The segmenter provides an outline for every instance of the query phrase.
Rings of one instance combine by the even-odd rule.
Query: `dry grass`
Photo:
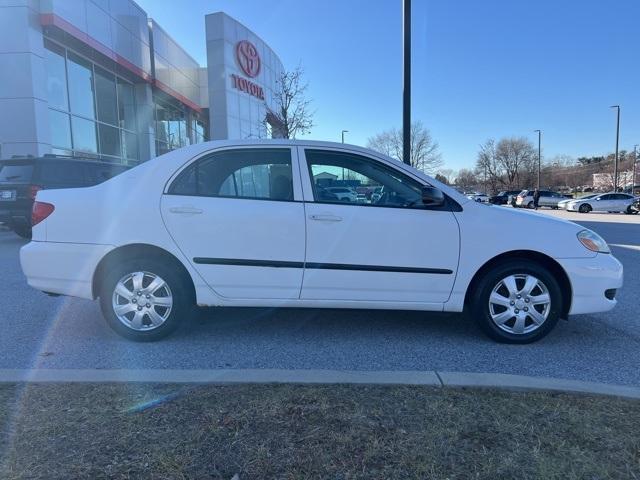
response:
[[[0,479],[140,478],[167,479],[195,478],[230,479],[237,472],[241,478],[304,478],[361,479],[384,478],[479,479],[515,478],[571,479],[640,478],[640,402],[613,398],[473,390],[460,390],[414,387],[257,385],[215,386],[189,386],[117,384],[102,385],[73,384],[67,385],[0,385]]]

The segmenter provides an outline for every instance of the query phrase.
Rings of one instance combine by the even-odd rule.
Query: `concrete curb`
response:
[[[0,383],[138,383],[199,383],[222,384],[265,383],[322,384],[414,385],[453,388],[491,388],[521,391],[547,391],[601,395],[640,399],[640,388],[634,387],[572,380],[491,373],[418,371],[352,371],[330,370],[240,369],[198,370],[164,370],[60,369],[36,369],[30,370],[0,369]]]

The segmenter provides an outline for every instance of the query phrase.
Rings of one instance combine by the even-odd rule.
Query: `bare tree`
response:
[[[296,138],[297,135],[303,135],[310,132],[311,128],[314,126],[313,117],[314,112],[310,111],[310,105],[311,101],[305,97],[308,84],[303,79],[304,72],[301,66],[292,71],[282,71],[276,83],[275,101],[276,107],[275,111],[270,111],[266,120],[272,127],[275,137],[288,138]]]
[[[449,185],[453,184],[453,183],[455,176],[455,172],[453,169],[447,168],[443,168],[445,169],[439,169],[437,173],[447,181],[443,182]]]
[[[535,171],[535,167],[537,160],[537,154],[531,142],[524,137],[513,137],[501,139],[496,146],[495,154],[497,163],[503,170],[506,184],[511,188],[515,187],[517,188],[522,187],[524,183],[531,183]]]
[[[490,139],[480,146],[480,149],[476,163],[476,174],[482,177],[491,193],[495,194],[499,191],[500,186],[504,184],[503,171],[500,164],[497,159],[496,152],[496,147],[495,140]]]
[[[478,186],[480,182],[475,172],[469,169],[461,169],[458,173],[455,182],[455,184],[460,190],[467,191],[474,189]]]
[[[411,166],[426,173],[432,173],[444,164],[438,149],[438,143],[434,141],[429,131],[420,121],[411,124],[411,154],[410,158]],[[378,134],[370,138],[367,143],[367,147],[394,158],[399,161],[403,161],[403,140],[402,131],[396,127]]]

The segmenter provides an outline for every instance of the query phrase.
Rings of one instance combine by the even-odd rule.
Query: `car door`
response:
[[[167,228],[179,248],[212,289],[220,296],[241,299],[298,299],[302,281],[305,245],[305,224],[298,166],[295,156],[297,150],[286,147],[250,147],[217,150],[199,158],[182,170],[169,185],[161,200],[161,212]]]
[[[594,211],[607,211],[611,208],[612,200],[612,194],[604,194],[594,198],[593,201],[588,201],[592,206]]]
[[[459,227],[449,207],[430,210],[422,205],[421,182],[396,168],[367,156],[338,149],[300,148],[299,153],[305,200],[307,233],[305,271],[300,299],[376,302],[415,302],[438,305],[448,300],[454,282],[459,256]],[[373,202],[357,203],[321,198],[319,193],[320,179],[331,176],[338,185],[344,182],[358,182],[363,186],[382,189],[382,195]]]

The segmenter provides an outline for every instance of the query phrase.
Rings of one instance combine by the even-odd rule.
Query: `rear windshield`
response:
[[[0,183],[27,183],[31,182],[33,170],[33,165],[0,164]]]

